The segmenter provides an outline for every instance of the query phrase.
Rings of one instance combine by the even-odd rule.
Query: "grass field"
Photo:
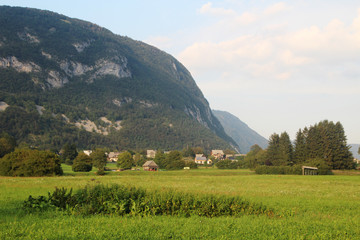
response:
[[[302,176],[256,175],[248,170],[232,170],[202,169],[186,171],[167,171],[153,172],[135,171],[113,172],[105,176],[96,176],[93,172],[82,174],[73,174],[70,168],[64,166],[65,176],[59,177],[29,178],[20,178],[0,177],[0,239],[360,239],[360,177],[357,173],[338,172],[342,175],[320,176]],[[89,184],[109,184],[114,183],[140,186],[151,191],[162,191],[170,189],[197,194],[236,195],[241,196],[252,202],[261,203],[275,210],[279,217],[255,216],[206,218],[202,217],[175,217],[167,216],[143,217],[93,216],[89,217],[68,215],[53,211],[35,214],[26,214],[20,209],[23,201],[30,195],[36,196],[45,195],[56,187],[79,188]]]

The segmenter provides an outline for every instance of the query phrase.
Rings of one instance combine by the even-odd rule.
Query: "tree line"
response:
[[[291,166],[308,163],[325,164],[331,169],[354,169],[356,165],[353,160],[353,156],[348,145],[344,129],[340,122],[334,123],[332,121],[324,120],[312,126],[301,129],[297,132],[295,142],[292,143],[287,132],[284,132],[279,135],[275,133],[270,136],[268,144],[268,148],[264,150],[257,145],[252,146],[251,150],[247,155],[245,159],[248,163],[250,168],[254,168],[260,165],[273,166]]]

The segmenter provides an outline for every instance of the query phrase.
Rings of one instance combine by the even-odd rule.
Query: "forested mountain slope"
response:
[[[268,142],[265,138],[260,135],[255,131],[248,127],[248,125],[243,122],[238,118],[230,113],[226,112],[227,111],[212,110],[214,115],[216,116],[224,128],[225,131],[231,138],[235,140],[240,149],[242,153],[246,153],[250,151],[250,147],[256,144],[263,148],[263,149],[267,148]]]
[[[60,147],[67,142],[75,143],[81,148],[91,148],[97,146],[104,146],[121,149],[130,148],[151,148],[178,149],[188,146],[200,146],[206,149],[217,148],[225,148],[237,145],[224,131],[220,123],[213,115],[205,98],[186,68],[172,56],[147,44],[114,34],[107,30],[94,24],[47,11],[1,6],[0,11],[0,131],[6,131],[15,137],[20,142],[43,148]]]

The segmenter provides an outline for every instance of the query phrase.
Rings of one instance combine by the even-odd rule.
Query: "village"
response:
[[[247,154],[240,154],[233,152],[229,153],[229,151],[219,149],[211,150],[210,156],[202,153],[196,153],[194,157],[183,157],[183,161],[190,162],[194,165],[195,163],[198,166],[213,166],[217,162],[224,160],[231,160],[232,162],[236,162],[240,159],[245,157]],[[147,149],[144,162],[146,163],[142,164],[142,169],[145,171],[158,171],[160,168],[158,164],[155,160],[156,154],[162,150],[157,150]],[[119,155],[123,152],[110,152],[106,153],[107,158],[107,163],[118,163]],[[92,150],[83,150],[83,153],[90,157]],[[162,153],[166,155],[171,153],[171,151],[162,151]],[[184,168],[186,171],[192,167],[186,166]],[[132,156],[135,161],[136,156],[135,154]],[[139,170],[139,168],[132,168],[132,170]]]

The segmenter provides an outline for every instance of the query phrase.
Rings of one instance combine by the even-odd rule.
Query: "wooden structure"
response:
[[[314,167],[304,166],[302,166],[302,175],[318,175],[318,168]]]
[[[143,166],[143,170],[146,171],[158,171],[159,167],[154,161],[146,161]]]

